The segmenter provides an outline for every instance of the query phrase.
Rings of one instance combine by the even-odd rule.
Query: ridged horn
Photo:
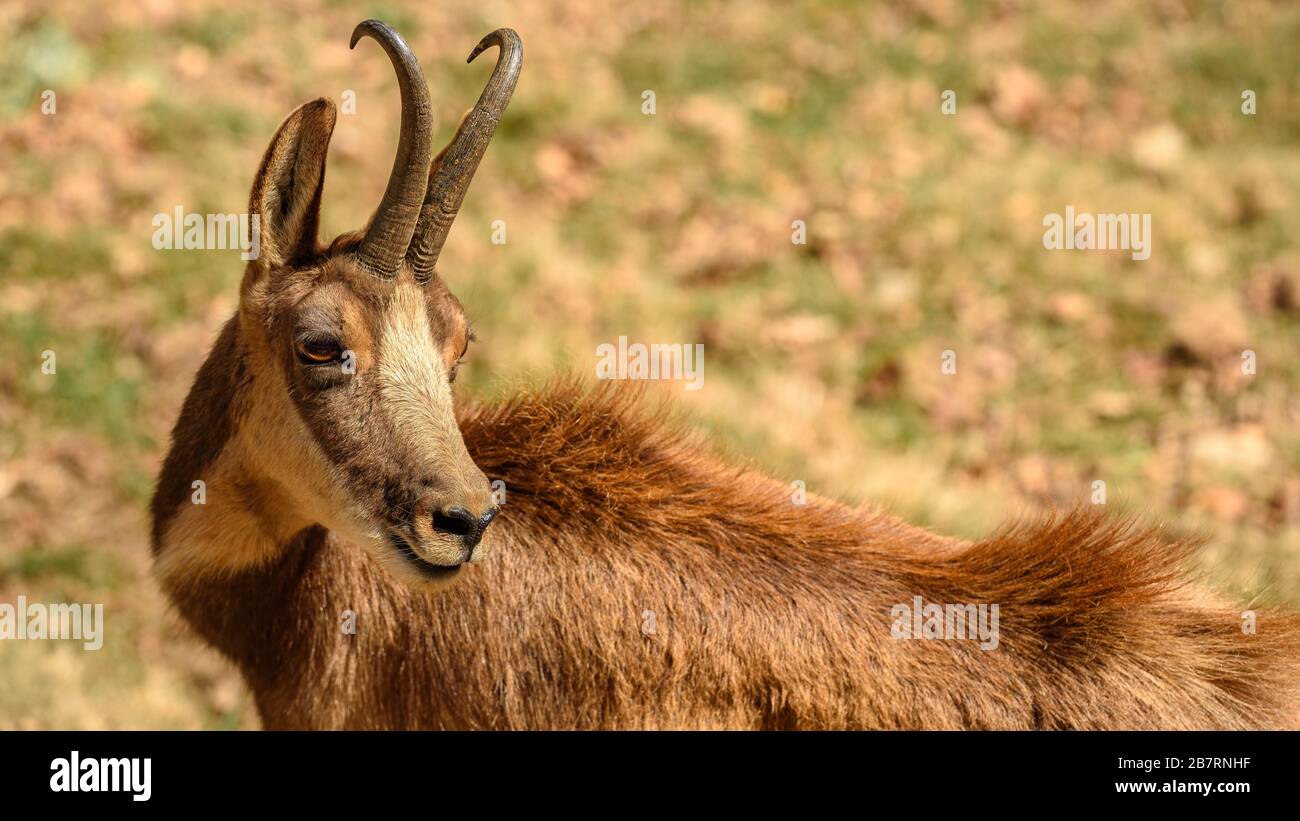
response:
[[[389,56],[397,75],[401,97],[401,121],[399,143],[386,190],[358,250],[359,261],[366,269],[383,278],[392,277],[400,265],[414,233],[424,197],[431,158],[432,111],[428,89],[418,61],[404,39],[391,26],[372,18],[361,23],[352,32],[350,45],[353,49],[364,35],[375,39]]]
[[[473,110],[466,116],[452,141],[444,151],[441,162],[429,182],[415,231],[406,258],[418,281],[425,282],[432,276],[438,257],[479,163],[511,98],[522,66],[523,50],[519,35],[510,28],[500,28],[485,36],[468,56],[467,64],[492,45],[499,48],[499,54],[493,71]]]

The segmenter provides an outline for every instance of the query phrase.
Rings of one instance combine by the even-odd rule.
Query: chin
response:
[[[442,571],[432,575],[400,565],[403,559],[396,558],[391,562],[385,562],[384,566],[392,576],[404,586],[416,592],[431,593],[438,592],[446,589],[452,585],[466,572],[463,565],[442,569]]]
[[[406,538],[395,531],[389,530],[386,535],[385,543],[381,549],[386,558],[383,563],[390,573],[404,583],[413,588],[425,590],[437,590],[446,587],[461,575],[465,564],[441,565],[426,560]]]

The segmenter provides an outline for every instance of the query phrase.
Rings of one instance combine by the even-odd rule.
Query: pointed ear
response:
[[[263,158],[252,188],[249,211],[259,217],[260,251],[254,267],[261,270],[283,265],[291,265],[310,258],[316,253],[319,212],[329,142],[336,122],[336,108],[332,101],[321,98],[298,107],[290,114],[278,129]]]

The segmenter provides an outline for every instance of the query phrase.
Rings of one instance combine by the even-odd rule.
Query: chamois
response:
[[[455,408],[450,388],[471,336],[464,312],[434,265],[475,170],[513,91],[523,60],[519,36],[505,28],[487,35],[469,57],[495,45],[499,55],[486,88],[444,151],[433,157],[428,90],[415,56],[395,30],[373,19],[357,26],[350,43],[375,38],[397,71],[402,101],[399,147],[384,196],[367,228],[319,245],[317,225],[335,106],[322,98],[295,109],[275,133],[254,180],[249,212],[260,216],[263,251],[245,269],[237,312],[221,332],[180,413],[152,504],[154,572],[180,617],[241,670],[266,728],[1292,728],[1300,722],[1300,622],[1288,611],[1259,610],[1254,633],[1242,630],[1242,609],[1186,581],[1185,560],[1195,544],[1086,509],[1041,517],[973,543],[936,535],[878,511],[813,496],[794,506],[787,486],[750,468],[729,466],[634,390],[562,379],[495,405]],[[925,640],[909,640],[912,606],[998,607],[995,642],[966,641],[925,617]],[[498,506],[487,477],[505,482],[506,499]],[[190,498],[196,481],[205,482],[205,504]]]

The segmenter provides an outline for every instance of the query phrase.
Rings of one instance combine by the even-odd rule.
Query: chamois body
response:
[[[255,566],[228,574],[162,577],[182,617],[241,669],[267,728],[1232,728],[1295,726],[1298,631],[1292,616],[1260,612],[1257,635],[1243,635],[1239,609],[1216,603],[1179,580],[1187,546],[1085,510],[1014,529],[975,545],[939,537],[889,516],[810,497],[806,506],[793,506],[786,485],[746,469],[724,466],[655,414],[638,411],[631,393],[562,386],[461,415],[465,444],[483,470],[509,487],[493,552],[444,590],[428,593],[401,584],[362,549],[318,527],[307,528]],[[929,602],[999,602],[1001,639],[997,650],[985,651],[975,641],[893,639],[890,609],[919,595]],[[187,435],[233,428],[201,414],[178,426],[176,448],[193,453]],[[343,631],[344,611],[355,613],[355,635]]]
[[[221,333],[180,412],[152,505],[155,573],[183,619],[239,667],[269,728],[1227,728],[1296,726],[1300,629],[1294,615],[1260,611],[1255,633],[1244,633],[1240,612],[1187,585],[1180,574],[1189,545],[1085,510],[1021,526],[974,544],[937,536],[887,515],[816,498],[795,506],[784,483],[719,461],[658,413],[639,408],[635,392],[562,384],[488,408],[456,410],[451,387],[475,333],[436,265],[448,231],[517,82],[524,54],[517,32],[497,28],[471,51],[499,50],[490,79],[446,148],[433,155],[431,104],[423,74],[409,46],[391,26],[371,19],[355,27],[350,44],[374,38],[396,70],[403,108],[398,148],[384,197],[366,228],[321,245],[316,234],[335,107],[324,97],[295,108],[272,137],[253,182],[248,212],[261,220],[261,253],[245,267],[238,312]],[[919,600],[932,605],[1000,608],[996,644],[965,638],[898,639],[895,610]],[[488,478],[504,481],[508,499],[499,505]]]

